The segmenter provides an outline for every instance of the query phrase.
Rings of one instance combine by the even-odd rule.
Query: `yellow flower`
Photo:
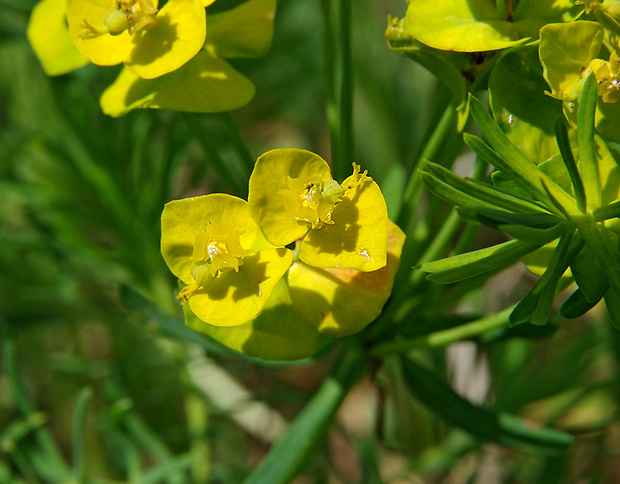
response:
[[[162,233],[161,248],[162,254],[172,273],[180,279],[185,285],[177,297],[183,303],[188,302],[192,312],[205,323],[218,326],[233,326],[246,323],[260,314],[274,287],[290,266],[293,258],[291,250],[283,248],[276,248],[264,240],[256,224],[251,218],[248,204],[243,200],[226,194],[212,194],[204,196],[174,201],[166,204],[162,216]]]
[[[107,66],[123,63],[136,75],[142,78],[151,79],[176,70],[196,55],[204,45],[206,34],[206,21],[205,4],[200,0],[169,0],[163,8],[158,9],[158,0],[67,0],[67,18],[70,36],[78,50],[95,64]]]
[[[290,269],[288,275],[288,282],[292,303],[303,319],[317,329],[319,333],[332,337],[341,337],[361,331],[378,316],[391,293],[394,280],[400,261],[400,257],[405,238],[404,233],[392,222],[388,220],[388,232],[387,263],[383,268],[370,272],[364,272],[354,269],[332,268],[314,268],[302,262],[295,262]]]
[[[320,157],[307,151],[294,149],[281,149],[268,152],[258,159],[249,182],[249,202],[253,214],[268,241],[277,246],[287,245],[302,238],[299,257],[303,262],[315,267],[348,268],[364,271],[372,271],[385,267],[387,259],[387,210],[383,196],[377,184],[354,163],[352,175],[341,184],[332,179],[329,165]]]
[[[54,76],[68,73],[89,63],[89,60],[80,53],[72,42],[67,29],[66,10],[66,0],[43,0],[34,7],[28,26],[27,35],[29,40],[47,75]]]

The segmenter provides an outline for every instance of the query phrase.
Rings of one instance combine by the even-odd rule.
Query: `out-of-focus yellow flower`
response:
[[[107,66],[123,63],[136,75],[142,78],[151,79],[176,70],[196,55],[204,45],[206,34],[206,16],[204,3],[200,0],[169,0],[164,7],[158,9],[158,0],[67,0],[67,18],[70,36],[78,50],[95,64]]]
[[[333,180],[329,166],[321,157],[307,151],[294,149],[281,149],[268,152],[258,159],[249,182],[249,202],[254,216],[268,241],[277,246],[284,246],[303,238],[298,257],[307,264],[315,267],[348,268],[364,271],[374,271],[385,266],[387,259],[387,210],[383,196],[377,184],[354,163],[353,173],[341,184]]]
[[[213,194],[204,196],[174,201],[167,204],[162,214],[162,231],[161,248],[162,254],[171,271],[185,284],[178,297],[183,303],[188,302],[192,312],[205,323],[218,326],[234,326],[248,322],[260,314],[274,287],[290,266],[293,259],[292,251],[284,248],[275,248],[263,239],[256,223],[252,220],[247,202],[233,196],[222,194]]]
[[[28,38],[47,75],[53,76],[65,74],[89,63],[89,59],[81,54],[77,49],[68,33],[66,16],[67,4],[66,0],[42,0],[33,9],[28,26],[27,33]]]

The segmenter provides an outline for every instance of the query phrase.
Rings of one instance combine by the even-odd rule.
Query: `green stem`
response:
[[[225,162],[210,135],[204,128],[201,122],[195,114],[191,113],[184,113],[183,118],[190,129],[206,155],[220,182],[228,188],[234,195],[243,196],[247,194],[247,188],[240,181],[238,176],[230,169],[229,164]]]
[[[381,343],[377,345],[370,350],[371,355],[377,357],[383,357],[391,354],[408,352],[414,349],[423,348],[434,348],[446,346],[452,343],[456,342],[479,335],[494,329],[504,328],[509,326],[509,316],[515,306],[510,307],[493,315],[457,327],[435,332],[430,334],[410,339],[406,339]]]
[[[340,137],[340,116],[338,106],[338,101],[335,78],[336,68],[336,57],[335,59],[336,43],[334,33],[333,16],[333,8],[331,0],[321,0],[321,5],[323,17],[323,49],[325,80],[326,102],[326,114],[329,131],[332,163],[340,159],[339,145]]]
[[[404,191],[398,221],[399,226],[406,226],[410,221],[416,205],[419,199],[423,186],[420,178],[415,170],[421,161],[425,159],[432,160],[437,154],[440,149],[445,143],[447,138],[451,131],[456,115],[456,110],[454,105],[450,102],[444,109],[441,117],[428,137],[424,146],[410,168],[409,179]],[[437,105],[443,106],[445,101],[444,97],[450,94],[446,91],[442,91]]]
[[[220,115],[231,139],[234,147],[246,171],[247,179],[249,177],[254,167],[255,162],[255,158],[244,139],[242,137],[237,124],[234,118],[230,112],[225,112]]]
[[[339,14],[340,26],[340,49],[338,49],[341,55],[340,70],[341,68],[340,85],[340,121],[341,125],[340,140],[340,157],[334,160],[334,169],[335,179],[342,180],[347,176],[352,164],[355,160],[355,152],[353,126],[353,71],[351,41],[352,0],[340,0],[340,10]]]

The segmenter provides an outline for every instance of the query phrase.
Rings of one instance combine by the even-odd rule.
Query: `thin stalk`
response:
[[[419,264],[435,260],[444,252],[445,248],[453,239],[455,234],[461,225],[462,220],[456,209],[453,208],[443,224],[441,228],[428,247],[420,257],[417,262]],[[410,287],[415,288],[423,282],[427,274],[419,270],[413,270],[409,279]]]
[[[246,195],[247,189],[236,174],[232,171],[221,155],[210,135],[204,128],[197,116],[191,113],[186,113],[183,118],[190,129],[206,155],[218,177],[219,181],[227,187],[234,195],[241,196]]]
[[[415,338],[381,343],[370,350],[371,355],[377,357],[383,357],[391,354],[400,353],[405,353],[418,348],[434,348],[446,346],[452,343],[456,342],[482,334],[494,329],[504,328],[509,326],[509,316],[515,306],[510,307],[493,315],[469,323],[445,330],[439,331]]]
[[[351,41],[352,7],[352,0],[340,0],[339,25],[340,23],[340,45],[338,51],[341,55],[340,69],[341,73],[340,78],[340,121],[341,125],[340,140],[340,157],[334,160],[334,166],[335,178],[338,180],[343,180],[349,171],[352,164],[355,160],[355,154],[353,124],[353,71]]]
[[[436,150],[432,149],[437,145],[430,141],[434,136],[443,119],[451,112],[455,115],[456,111],[452,102],[453,94],[449,88],[443,83],[439,83],[437,96],[423,136],[421,140],[420,145],[414,156],[407,167],[407,175],[410,176],[418,166],[423,159],[429,159],[433,157]]]
[[[321,6],[323,17],[323,52],[325,77],[326,109],[327,122],[329,130],[331,154],[332,163],[336,160],[340,159],[339,145],[340,139],[340,115],[338,107],[338,98],[336,88],[336,80],[335,76],[337,63],[335,55],[336,47],[336,42],[334,32],[334,19],[332,2],[329,0],[321,0]]]
[[[412,165],[409,179],[404,191],[398,221],[398,226],[405,226],[409,221],[419,199],[423,186],[417,171],[415,171],[421,160],[432,160],[444,144],[452,129],[456,115],[456,110],[453,104],[448,104],[442,115],[417,158]]]
[[[246,172],[247,178],[248,178],[254,167],[255,162],[255,158],[241,134],[234,118],[230,112],[224,112],[220,116],[227,130],[236,151]]]

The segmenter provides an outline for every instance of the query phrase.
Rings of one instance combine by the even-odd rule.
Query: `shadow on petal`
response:
[[[359,194],[357,194],[355,198],[351,199],[345,198],[335,206],[332,215],[332,219],[335,223],[325,225],[320,229],[310,231],[306,237],[303,243],[313,248],[317,254],[329,254],[337,256],[345,252],[351,252],[355,251],[358,245],[358,240],[360,232],[360,226],[358,223],[360,213],[356,205]]]
[[[216,301],[230,297],[235,303],[243,299],[255,296],[260,296],[260,283],[267,279],[266,274],[267,262],[258,262],[258,255],[256,254],[245,258],[238,272],[230,271],[222,273],[210,281],[202,288],[196,291],[192,297],[203,294],[211,300]]]
[[[178,39],[177,24],[172,24],[169,15],[157,16],[157,29],[148,30],[138,33],[133,36],[133,42],[135,46],[132,51],[129,63],[133,65],[143,66],[151,64],[172,50],[173,45]]]

